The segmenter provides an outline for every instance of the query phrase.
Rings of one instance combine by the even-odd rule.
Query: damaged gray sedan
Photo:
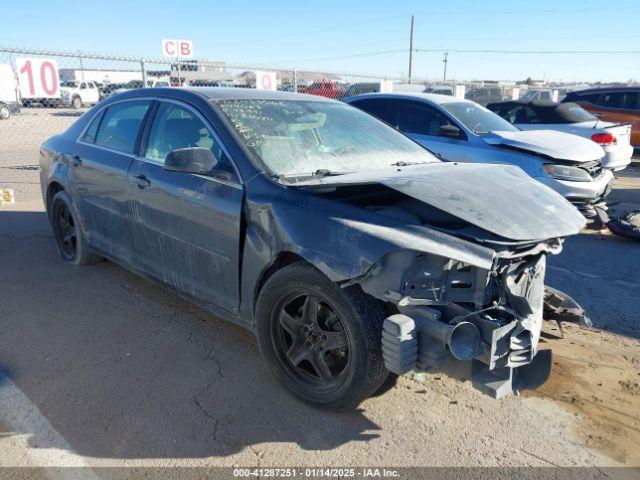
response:
[[[537,353],[542,321],[546,256],[560,252],[563,237],[577,233],[586,221],[568,201],[512,166],[443,163],[408,138],[374,118],[350,106],[322,97],[241,89],[205,88],[201,89],[140,89],[109,98],[88,111],[67,131],[46,141],[41,148],[40,171],[43,195],[62,259],[78,266],[106,258],[167,287],[221,317],[247,327],[257,335],[265,362],[287,389],[312,405],[333,409],[351,408],[378,390],[389,375],[416,370],[435,370],[457,361],[467,366],[473,385],[496,397],[543,382],[550,369],[550,356]],[[559,309],[564,297],[556,291]]]

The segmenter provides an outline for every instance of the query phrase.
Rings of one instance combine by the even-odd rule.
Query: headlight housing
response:
[[[578,167],[556,164],[544,164],[545,171],[553,178],[561,180],[587,182],[592,180],[592,179],[588,172]]]

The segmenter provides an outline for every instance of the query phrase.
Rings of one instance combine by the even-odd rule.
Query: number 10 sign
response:
[[[18,75],[18,81],[22,98],[56,98],[60,97],[58,70],[57,61],[48,59],[16,58],[16,64]]]

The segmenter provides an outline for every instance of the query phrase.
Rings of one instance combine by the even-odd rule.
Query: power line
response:
[[[383,55],[402,52],[407,52],[406,48],[404,49],[398,49],[381,51],[365,52],[361,53],[338,56],[324,57],[320,57],[301,59],[285,60],[287,61],[269,62],[272,63],[278,64],[297,63],[319,61],[326,61],[335,60],[356,58],[374,56]],[[412,51],[416,52],[419,51],[415,49]]]
[[[575,9],[577,8],[565,9],[537,9],[532,6],[526,10],[493,10],[489,9],[481,10],[473,10],[459,11],[447,10],[423,12],[415,12],[418,14],[427,16],[440,15],[451,15],[457,17],[463,16],[486,15],[492,16],[497,15],[520,15],[545,14],[572,13],[572,15],[605,12],[632,11],[640,9],[640,6],[635,6],[596,8],[589,9],[585,8]]]
[[[640,54],[640,50],[513,50],[491,49],[477,49],[473,50],[457,49],[425,49],[417,48],[414,52],[431,53],[442,53],[446,52],[463,53],[474,53],[497,54]]]
[[[419,53],[465,53],[488,54],[520,54],[524,55],[531,54],[640,54],[640,50],[622,50],[618,51],[614,50],[515,50],[493,49],[476,49],[472,50],[462,49],[429,49],[415,48],[412,52]],[[366,52],[336,56],[295,59],[270,63],[279,64],[296,63],[320,61],[326,61],[346,59],[376,56],[404,52],[407,50],[403,49],[394,49],[392,50],[386,50]]]

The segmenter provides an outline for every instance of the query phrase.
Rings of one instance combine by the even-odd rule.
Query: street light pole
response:
[[[448,56],[448,52],[444,52],[444,57],[443,59],[444,67],[443,82],[446,82],[447,74],[447,64],[448,60],[447,58]]]
[[[408,77],[408,83],[411,83],[412,71],[412,62],[413,42],[414,20],[414,15],[412,15],[411,18],[410,30],[409,49],[409,56]]]

